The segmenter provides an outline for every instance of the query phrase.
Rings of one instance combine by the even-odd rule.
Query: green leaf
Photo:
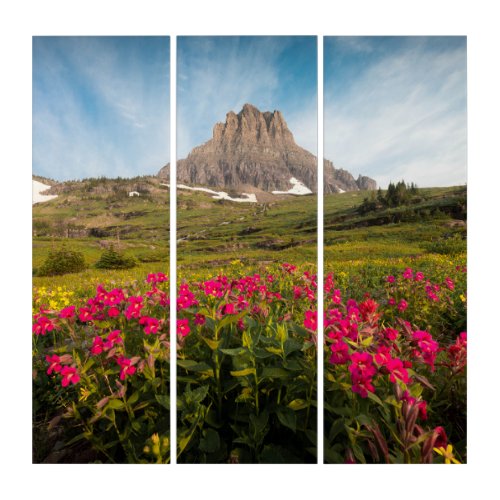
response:
[[[158,403],[165,408],[165,409],[170,410],[170,397],[167,395],[157,395],[159,394],[155,395],[155,398]]]
[[[79,434],[66,443],[65,444],[66,446],[70,446],[75,443],[83,439],[87,439],[90,437],[87,432],[82,432],[84,433]]]
[[[81,375],[82,374],[86,373],[89,368],[95,363],[95,358],[93,357],[91,357],[85,364],[82,369],[81,371]]]
[[[302,349],[303,345],[302,343],[294,339],[290,338],[284,342],[284,351],[287,356],[293,352],[295,351],[299,351]]]
[[[367,416],[363,414],[360,414],[355,417],[355,420],[361,424],[361,425],[370,426],[373,424],[373,420]]]
[[[222,320],[218,322],[217,329],[219,331],[226,326],[232,324],[236,323],[247,314],[247,311],[242,311],[242,312],[235,315],[234,314],[230,315],[226,315]]]
[[[418,399],[421,395],[423,391],[423,386],[420,384],[416,383],[411,386],[411,395],[416,398]]]
[[[302,337],[306,338],[310,336],[310,334],[306,329],[301,326],[300,326],[297,324],[292,324],[291,328],[294,333]]]
[[[261,374],[261,378],[286,378],[291,376],[290,372],[282,368],[278,367],[264,367]]]
[[[248,331],[246,330],[244,330],[242,336],[242,341],[243,347],[250,348],[253,346],[253,341],[252,337]]]
[[[364,456],[363,452],[360,446],[359,445],[354,443],[353,445],[352,443],[352,450],[354,455],[362,464],[366,464],[366,460]]]
[[[209,388],[208,385],[204,385],[194,390],[189,392],[189,396],[192,402],[193,401],[201,403],[204,400],[208,393]]]
[[[304,369],[297,360],[288,360],[284,362],[283,365],[287,370],[298,371],[303,371]]]
[[[368,391],[368,398],[375,402],[376,403],[384,407],[384,405],[380,398],[375,394]]]
[[[251,414],[249,417],[251,427],[254,435],[258,436],[263,433],[267,424],[269,416],[268,412],[265,410],[258,416]]]
[[[220,440],[218,432],[210,428],[203,431],[203,436],[200,440],[199,447],[200,450],[207,453],[214,453],[219,449],[220,445]]]
[[[373,336],[369,336],[361,341],[361,345],[364,347],[367,347],[371,345],[373,341]]]
[[[221,339],[217,341],[211,339],[205,338],[207,337],[202,337],[203,341],[209,346],[212,351],[216,351],[219,346],[221,342]]]
[[[295,412],[291,409],[287,407],[280,406],[276,411],[279,421],[280,419],[281,424],[289,428],[294,432],[296,431],[296,416]]]
[[[254,399],[253,393],[251,392],[242,392],[241,394],[236,397],[235,402],[238,403],[244,403],[248,401],[253,401]]]
[[[121,400],[117,399],[112,399],[108,402],[107,407],[108,408],[115,410],[120,410],[124,408],[125,407],[125,403]]]
[[[272,354],[274,354],[281,355],[283,351],[282,350],[281,348],[273,347],[266,347],[265,350]]]
[[[128,398],[127,403],[130,406],[135,404],[138,400],[139,396],[139,392],[137,391],[136,391]]]
[[[343,464],[345,460],[339,453],[332,448],[325,448],[324,453],[324,457],[325,463],[330,464]]]
[[[237,377],[244,376],[256,373],[255,368],[251,367],[252,368],[247,368],[242,370],[232,371],[230,373],[232,376]]]
[[[352,410],[351,408],[341,407],[335,407],[331,409],[332,413],[333,413],[340,416],[347,417],[351,417]]]
[[[302,399],[294,399],[294,400],[290,402],[287,406],[291,409],[295,411],[297,411],[308,407],[309,406],[308,402]]]
[[[177,365],[189,371],[197,372],[206,371],[212,370],[211,366],[204,362],[197,362],[193,360],[177,360]]]
[[[335,420],[331,427],[329,431],[328,438],[328,440],[331,444],[339,434],[344,431],[345,427],[344,420],[340,418]]]
[[[225,349],[220,349],[220,353],[221,352],[230,356],[238,356],[248,351],[244,348],[240,347],[237,348]]]
[[[256,347],[254,350],[254,356],[259,359],[265,359],[271,357],[273,354],[270,352],[268,352],[269,348],[263,349],[259,347]]]
[[[397,408],[401,407],[401,403],[397,401],[397,400],[394,395],[393,397],[392,395],[385,398],[384,402],[393,406]]]
[[[287,328],[283,325],[278,324],[277,327],[278,341],[279,339],[280,343],[284,343],[288,338],[288,332]]]
[[[266,464],[284,464],[289,463],[287,459],[282,455],[280,447],[270,444],[272,445],[265,445],[259,457],[259,463]]]

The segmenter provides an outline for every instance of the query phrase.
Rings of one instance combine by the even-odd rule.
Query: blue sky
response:
[[[58,180],[79,179],[93,176],[128,177],[155,173],[170,160],[169,133],[170,110],[169,105],[169,37],[33,37],[33,173]]]
[[[325,37],[324,58],[324,143],[325,157],[333,161],[335,166],[349,170],[356,176],[360,173],[374,178],[384,188],[391,181],[415,182],[421,187],[465,184],[467,172],[467,142],[466,37]]]
[[[299,145],[315,153],[317,148],[317,37],[260,36],[252,37],[208,37],[195,37],[178,37],[177,42],[177,138],[178,158],[185,158],[192,148],[211,139],[214,123],[225,121],[226,113],[230,111],[239,112],[244,104],[248,102],[262,111],[280,110]]]

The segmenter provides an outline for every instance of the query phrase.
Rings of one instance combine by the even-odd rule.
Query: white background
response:
[[[3,498],[123,498],[250,499],[322,497],[430,499],[439,498],[455,499],[472,497],[498,498],[498,393],[498,340],[500,333],[498,313],[498,224],[495,210],[498,206],[499,126],[498,18],[492,1],[341,1],[207,1],[65,1],[4,3],[0,15],[1,52],[0,109],[2,168],[1,310],[2,355],[0,359],[1,457],[1,491]],[[43,35],[204,35],[468,35],[468,69],[469,311],[468,466],[397,466],[293,465],[256,466],[165,466],[31,465],[31,58],[32,36]]]

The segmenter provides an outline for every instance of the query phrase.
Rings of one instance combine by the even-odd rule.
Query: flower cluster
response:
[[[432,399],[439,389],[441,397],[450,397],[455,402],[462,383],[458,376],[465,371],[467,356],[467,332],[460,332],[451,343],[449,330],[441,330],[443,310],[450,317],[456,316],[455,303],[457,282],[448,276],[440,283],[434,283],[422,272],[406,267],[399,277],[391,274],[384,278],[385,285],[379,290],[373,290],[372,295],[365,293],[362,301],[344,297],[331,273],[325,279],[325,306],[324,317],[325,339],[325,375],[330,384],[325,389],[335,396],[332,403],[325,402],[326,409],[341,406],[339,389],[346,390],[364,403],[362,421],[373,440],[367,438],[366,445],[375,462],[381,451],[386,461],[390,461],[383,425],[390,429],[388,435],[399,435],[394,453],[402,453],[402,460],[409,461],[410,454],[420,450],[419,461],[429,463],[434,461],[434,453],[446,457],[447,438],[443,427],[438,425],[434,430],[425,430],[423,422],[427,422],[434,403]],[[369,416],[370,400],[387,407],[383,422]],[[350,463],[356,461],[352,449],[347,449],[345,459]],[[391,405],[395,415],[394,426],[386,419]],[[417,327],[419,318],[425,321],[426,330]],[[454,394],[446,395],[447,387],[453,387]],[[358,456],[362,456],[361,450],[356,448]],[[344,404],[351,400],[352,396],[346,398]],[[435,421],[438,414],[435,410],[433,416]],[[337,421],[332,414],[332,423]]]
[[[48,331],[58,335],[49,341],[53,343],[51,347],[55,351],[59,338],[64,346],[65,340],[64,336],[69,334],[74,343],[81,336],[79,346],[81,350],[80,359],[81,366],[77,368],[77,360],[74,361],[70,354],[60,355],[49,351],[45,358],[49,364],[48,375],[60,374],[62,387],[80,383],[84,370],[82,361],[100,357],[102,364],[111,368],[114,362],[119,380],[123,381],[136,373],[139,366],[142,370],[145,360],[138,356],[127,357],[126,339],[129,338],[129,346],[140,345],[140,337],[138,333],[142,331],[145,336],[158,336],[164,347],[168,349],[168,293],[160,288],[160,284],[167,282],[168,278],[162,273],[148,275],[145,281],[148,287],[143,293],[123,288],[113,288],[108,290],[101,284],[97,285],[96,294],[80,306],[68,305],[59,310],[41,310],[33,315],[33,332],[35,336],[47,336]]]

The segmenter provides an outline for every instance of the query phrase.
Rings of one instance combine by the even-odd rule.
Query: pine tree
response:
[[[103,252],[99,261],[95,265],[96,268],[103,269],[126,269],[130,268],[135,267],[136,263],[134,259],[123,255],[114,250],[113,244],[108,249]]]

